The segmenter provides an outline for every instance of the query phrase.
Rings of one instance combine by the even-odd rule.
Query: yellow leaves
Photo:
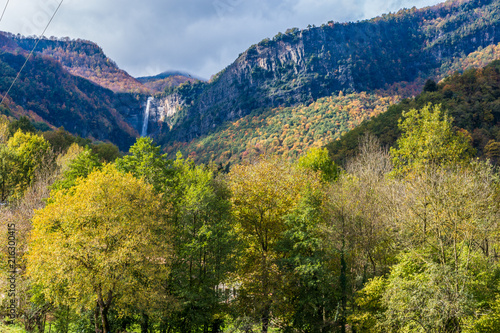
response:
[[[144,273],[163,269],[166,274],[165,262],[169,257],[169,248],[168,227],[164,222],[164,211],[159,197],[155,195],[151,186],[129,174],[122,174],[109,164],[101,171],[94,172],[86,179],[81,181],[69,192],[58,192],[44,209],[37,211],[33,221],[33,229],[28,257],[28,273],[36,283],[45,285],[47,294],[57,298],[54,293],[61,286],[71,286],[66,292],[76,297],[83,289],[87,294],[96,290],[97,284],[104,286],[113,293],[117,290],[127,293],[132,287],[146,293],[148,289],[133,278],[133,271],[140,271]],[[88,294],[87,300],[94,298]],[[159,260],[146,260],[153,257]],[[164,276],[160,274],[157,278]]]
[[[273,160],[262,160],[253,164],[234,166],[230,174],[230,184],[233,195],[232,199],[235,213],[238,219],[241,236],[249,237],[258,244],[260,243],[261,251],[265,251],[276,239],[284,228],[282,217],[292,210],[300,198],[302,191],[310,187],[319,187],[318,178],[305,172],[294,169],[288,162]]]
[[[57,156],[56,160],[56,164],[60,167],[61,171],[61,173],[65,171],[68,167],[72,160],[73,161],[80,153],[84,152],[84,148],[77,144],[78,143],[73,143],[68,149],[65,155],[61,154]]]
[[[398,126],[402,132],[402,136],[397,142],[397,148],[391,148],[391,156],[392,154],[396,174],[407,174],[413,171],[418,171],[429,166],[446,166],[460,164],[467,162],[474,152],[474,151],[465,133],[460,132],[456,132],[452,129],[451,120],[447,113],[443,111],[441,105],[432,105],[430,104],[419,110],[413,109],[407,112],[403,113],[403,117],[399,122]]]

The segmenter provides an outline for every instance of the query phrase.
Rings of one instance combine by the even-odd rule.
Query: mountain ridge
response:
[[[410,82],[438,76],[442,63],[475,51],[479,48],[500,42],[500,6],[499,1],[472,0],[468,1],[451,1],[421,9],[405,9],[393,14],[385,14],[379,17],[355,23],[340,23],[330,22],[319,27],[300,30],[295,28],[252,46],[202,88],[199,94],[187,94],[177,91],[178,99],[191,101],[177,105],[183,114],[174,119],[172,129],[163,134],[162,142],[188,141],[204,135],[227,121],[234,121],[261,107],[275,107],[302,104],[341,91],[345,93],[367,91],[383,88],[402,81]]]

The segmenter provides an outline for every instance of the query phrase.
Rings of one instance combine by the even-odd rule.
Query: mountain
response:
[[[12,91],[9,110],[2,111],[16,117],[27,115],[34,121],[46,122],[52,128],[62,126],[74,134],[115,142],[125,151],[143,128],[147,98],[153,95],[148,121],[148,135],[153,137],[170,153],[179,149],[199,161],[236,162],[264,151],[295,157],[312,146],[319,146],[336,139],[365,121],[388,110],[390,104],[418,94],[428,78],[440,79],[456,71],[482,66],[500,56],[500,0],[460,0],[421,9],[412,8],[360,22],[340,23],[332,22],[302,30],[294,28],[250,47],[230,65],[207,82],[180,72],[165,72],[152,77],[132,78],[107,57],[99,46],[89,41],[51,38],[41,40],[29,65]],[[2,53],[0,93],[4,93],[36,40],[32,38],[4,33],[0,35]]]
[[[34,54],[24,68],[5,102],[7,107],[2,106],[0,111],[9,116],[17,118],[23,115],[27,116],[33,121],[46,123],[52,128],[63,127],[71,133],[96,140],[113,142],[123,150],[127,150],[138,135],[137,130],[131,126],[131,121],[124,116],[128,113],[142,113],[143,108],[140,100],[129,94],[117,94],[89,80],[72,74],[58,61],[52,57],[41,54]],[[0,34],[0,48],[2,52],[0,56],[0,93],[4,96],[29,54],[19,44],[20,39],[4,34]]]
[[[166,71],[155,76],[151,76],[141,77],[137,78],[137,81],[141,82],[144,86],[154,92],[162,92],[169,88],[173,88],[187,82],[193,83],[197,81],[203,81],[202,79],[194,77],[187,73],[176,71]]]
[[[89,41],[78,39],[74,40],[67,38],[53,38],[45,38],[40,40],[35,50],[36,54],[48,56],[59,62],[71,74],[85,78],[99,85],[109,89],[115,92],[133,92],[148,93],[149,89],[143,86],[140,82],[118,67],[115,62],[108,58],[100,47],[94,43]],[[3,34],[17,43],[17,45],[27,51],[31,51],[37,40],[36,38],[4,33]]]
[[[420,9],[413,8],[355,23],[329,23],[301,30],[294,28],[252,46],[240,55],[237,60],[207,83],[184,84],[162,99],[170,101],[161,118],[170,126],[164,126],[159,138],[166,146],[176,142],[189,142],[213,132],[220,126],[230,121],[236,121],[256,110],[312,103],[319,98],[335,95],[339,92],[350,93],[371,92],[375,90],[416,83],[421,87],[428,77],[439,77],[461,59],[474,52],[500,42],[500,0],[472,0],[468,1],[451,1],[431,7]]]

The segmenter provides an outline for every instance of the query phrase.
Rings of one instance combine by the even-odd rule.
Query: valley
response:
[[[291,28],[247,47],[227,67],[207,80],[182,70],[171,70],[134,77],[118,66],[95,41],[62,37],[38,38],[0,31],[0,93],[6,98],[0,108],[0,253],[0,333],[277,333],[434,332],[453,333],[500,332],[500,65],[500,0],[449,0],[431,7],[405,9],[354,22],[321,22],[303,29]],[[161,43],[181,57],[202,57],[206,54],[183,52],[172,40],[172,34],[147,36],[148,29],[169,26],[172,13],[159,13],[159,5],[144,4],[140,11],[126,13],[132,30],[114,31],[123,38],[142,37],[137,53],[146,58]],[[248,2],[219,0],[216,25],[237,19],[221,15],[245,10]],[[203,20],[186,28],[199,43],[211,27]],[[208,9],[195,0],[196,7],[183,3],[181,11],[194,15]],[[95,20],[117,15],[123,9],[113,6],[113,15],[101,11]],[[149,12],[162,16],[156,24],[141,17]]]

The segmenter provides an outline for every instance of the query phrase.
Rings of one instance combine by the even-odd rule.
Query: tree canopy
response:
[[[164,219],[166,211],[159,198],[154,194],[151,186],[129,174],[122,174],[109,164],[101,170],[91,173],[86,179],[82,180],[69,192],[58,191],[46,207],[35,214],[28,258],[28,273],[35,284],[40,285],[46,298],[58,303],[71,305],[76,308],[99,309],[103,324],[103,332],[109,332],[108,313],[112,305],[133,303],[145,293],[151,294],[157,291],[158,285],[167,272],[167,264],[170,259],[169,228]]]

